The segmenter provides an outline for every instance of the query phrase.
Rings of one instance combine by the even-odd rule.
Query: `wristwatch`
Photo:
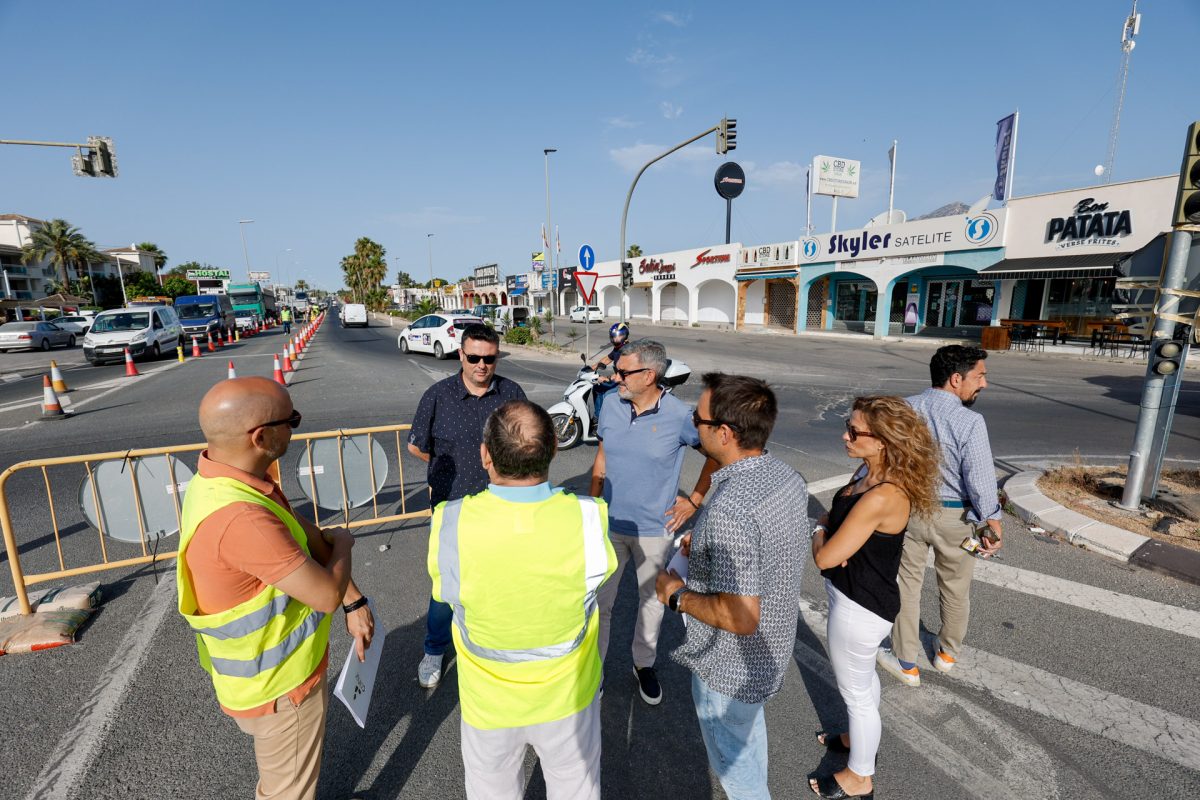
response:
[[[685,592],[689,591],[685,585],[678,588],[675,592],[671,594],[668,600],[668,606],[671,611],[678,613],[682,613],[679,608],[680,599]]]

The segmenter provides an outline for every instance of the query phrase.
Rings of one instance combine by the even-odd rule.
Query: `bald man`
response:
[[[203,398],[198,416],[209,447],[199,457],[198,473],[189,484],[183,506],[183,521],[177,568],[179,611],[196,632],[201,665],[210,674],[221,709],[252,737],[259,771],[256,800],[314,798],[319,775],[328,700],[326,679],[330,617],[341,606],[361,660],[370,643],[374,624],[365,598],[351,580],[352,534],[341,528],[324,532],[295,514],[268,469],[285,454],[301,418],[285,388],[266,378],[248,377],[219,382]]]

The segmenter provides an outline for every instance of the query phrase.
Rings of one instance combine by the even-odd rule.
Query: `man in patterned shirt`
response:
[[[794,648],[802,567],[807,561],[810,542],[806,484],[799,474],[764,450],[777,415],[776,398],[765,382],[749,377],[709,373],[703,376],[704,387],[693,420],[700,434],[701,450],[721,467],[712,476],[713,496],[701,511],[693,532],[684,538],[683,549],[689,558],[686,581],[673,571],[661,571],[656,586],[658,598],[672,610],[690,616],[684,642],[672,656],[693,672],[692,693],[710,765],[730,798],[767,798],[767,739],[763,707],[766,700],[780,690]]]
[[[959,545],[980,526],[986,524],[995,540],[981,539],[984,558],[992,556],[1001,548],[1002,525],[996,476],[986,424],[981,415],[969,409],[987,386],[986,350],[952,344],[938,349],[930,362],[931,388],[906,400],[923,417],[942,449],[940,494],[943,509],[930,520],[913,517],[908,526],[898,578],[902,606],[892,631],[892,650],[880,649],[877,658],[879,665],[909,686],[920,686],[920,674],[915,662],[921,647],[919,637],[921,592],[929,549],[933,549],[939,593],[941,624],[933,667],[948,673],[955,665],[969,621],[969,594],[975,558]]]

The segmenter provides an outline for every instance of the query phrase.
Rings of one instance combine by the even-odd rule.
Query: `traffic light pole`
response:
[[[1173,318],[1180,299],[1179,295],[1169,293],[1164,290],[1183,288],[1193,235],[1187,230],[1176,229],[1171,237],[1171,243],[1161,288],[1147,359],[1147,372],[1144,382],[1139,414],[1122,497],[1117,506],[1127,510],[1137,510],[1141,502],[1147,471],[1153,457],[1152,453],[1165,384],[1168,377],[1154,372],[1155,357],[1154,350],[1157,342],[1171,338],[1176,322]]]
[[[111,139],[101,139],[97,137],[91,137],[87,143],[69,143],[26,140],[6,140],[0,139],[0,145],[39,146],[72,148],[76,150],[76,174],[85,175],[93,177],[116,177],[116,170],[113,161]],[[88,149],[90,154],[102,146],[106,148],[105,159],[107,166],[101,165],[98,176],[94,167],[92,172],[80,171],[85,161],[91,165],[90,156],[85,160],[84,149]]]
[[[673,147],[652,159],[640,168],[634,179],[627,194],[622,215],[620,233],[619,264],[623,264],[626,259],[626,227],[628,212],[633,192],[643,173],[654,163],[710,134],[719,130],[721,126],[717,125]],[[627,318],[626,308],[627,300],[627,289],[622,279],[621,288],[621,322],[625,322]]]

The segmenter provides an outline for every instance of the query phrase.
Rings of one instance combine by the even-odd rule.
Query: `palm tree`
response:
[[[59,283],[64,287],[69,287],[71,283],[68,267],[73,266],[78,270],[89,263],[102,261],[106,258],[97,251],[95,245],[80,233],[79,229],[72,226],[64,219],[54,219],[33,231],[30,237],[30,242],[22,248],[21,261],[25,264],[49,259],[51,265],[60,271]]]
[[[160,272],[165,266],[168,260],[167,255],[156,244],[149,242],[143,242],[137,245],[137,249],[141,251],[153,254],[154,261],[156,272]]]
[[[295,290],[306,290],[308,287],[308,282],[302,279],[295,280]]]
[[[631,244],[627,250],[627,255],[626,257],[630,259],[640,257],[644,254],[643,253],[639,245],[635,244]]]

